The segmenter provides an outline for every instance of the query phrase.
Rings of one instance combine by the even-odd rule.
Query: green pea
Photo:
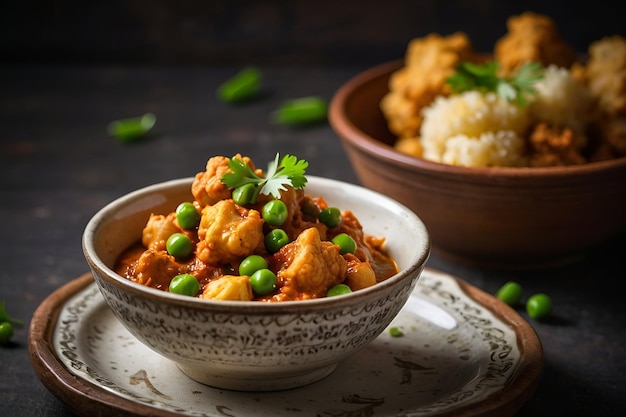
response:
[[[328,208],[321,210],[319,214],[319,219],[322,223],[331,228],[336,227],[340,225],[342,220],[341,213],[339,209],[335,207],[328,207]]]
[[[217,96],[221,101],[231,103],[243,102],[256,96],[259,91],[261,79],[261,72],[256,68],[250,67],[244,69],[220,85],[217,90]]]
[[[150,112],[143,115],[144,116],[118,120],[110,122],[107,127],[108,134],[116,138],[121,142],[130,143],[144,136],[152,129],[156,122],[156,116]]]
[[[265,235],[264,239],[264,243],[266,248],[270,253],[274,253],[278,252],[281,248],[290,242],[289,238],[287,234],[284,230],[280,229],[274,229]]]
[[[262,216],[265,221],[272,226],[279,226],[283,225],[286,220],[288,216],[288,210],[286,205],[283,201],[274,199],[276,200],[271,200],[264,205],[262,209]]]
[[[510,306],[514,307],[519,304],[522,296],[522,289],[521,285],[513,281],[509,281],[504,284],[496,293],[496,297],[504,302]]]
[[[166,242],[166,249],[168,253],[178,260],[186,258],[193,252],[194,248],[194,244],[189,237],[182,233],[175,233],[170,236]]]
[[[253,204],[256,202],[257,192],[257,188],[255,184],[251,183],[247,183],[234,189],[232,193],[232,198],[235,203],[241,206],[244,206],[248,204]]]
[[[189,230],[194,229],[200,224],[201,216],[199,212],[196,208],[193,203],[189,202],[184,202],[179,204],[175,211],[177,220],[180,226],[185,229]]]
[[[4,322],[0,323],[0,345],[7,345],[13,335],[13,327],[11,323],[9,322]]]
[[[340,254],[344,255],[348,253],[354,254],[356,250],[356,243],[354,239],[349,235],[345,233],[340,233],[333,238],[332,241],[335,245],[339,246],[340,250]]]
[[[548,316],[552,309],[552,302],[550,297],[542,293],[541,293],[530,296],[526,303],[526,310],[530,317],[534,319],[542,319]]]
[[[239,275],[251,276],[255,272],[261,269],[267,269],[268,267],[267,261],[260,255],[250,255],[242,260],[239,267]]]
[[[404,336],[404,332],[397,327],[390,327],[389,329],[389,333],[391,337],[400,337]]]
[[[200,288],[200,285],[197,279],[191,274],[186,273],[184,274],[180,274],[176,276],[170,281],[169,290],[170,292],[182,295],[195,296],[198,292]]]
[[[337,296],[351,293],[352,291],[348,285],[344,284],[337,284],[328,289],[327,293],[327,297]]]
[[[277,279],[276,275],[269,269],[264,268],[256,271],[250,276],[250,284],[254,293],[258,295],[266,295],[272,293],[276,287]]]
[[[289,100],[283,103],[280,108],[273,113],[273,118],[276,123],[288,125],[304,125],[319,122],[326,120],[327,112],[327,105],[325,100],[319,97],[313,96]]]

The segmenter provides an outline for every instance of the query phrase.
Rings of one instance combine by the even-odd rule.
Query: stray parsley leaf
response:
[[[477,90],[485,92],[494,92],[501,97],[520,106],[526,106],[528,96],[537,93],[533,85],[543,77],[543,68],[541,64],[536,62],[526,63],[519,69],[517,73],[510,77],[502,77],[498,76],[499,64],[493,60],[484,64],[477,64],[469,62],[461,62],[457,65],[455,74],[446,78],[446,81],[454,93],[460,93],[471,90]]]
[[[303,188],[307,182],[305,175],[305,171],[309,163],[305,160],[299,160],[295,156],[287,154],[281,160],[279,154],[277,153],[274,160],[269,163],[266,172],[266,176],[262,177],[258,175],[251,169],[249,165],[239,158],[233,158],[228,161],[228,165],[232,172],[224,174],[220,181],[230,188],[237,188],[251,183],[255,185],[255,193],[250,202],[254,203],[258,194],[270,195],[276,198],[280,198],[281,192],[287,190],[287,185],[297,189]]]

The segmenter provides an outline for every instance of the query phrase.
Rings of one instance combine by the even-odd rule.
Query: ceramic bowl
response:
[[[386,248],[398,265],[400,273],[374,286],[342,296],[309,300],[272,303],[206,300],[169,293],[131,282],[112,271],[115,261],[123,250],[139,239],[150,213],[170,213],[182,201],[190,201],[192,178],[169,181],[138,190],[113,201],[96,213],[86,226],[83,237],[84,254],[102,294],[114,313],[128,330],[142,342],[166,358],[174,361],[183,372],[196,381],[219,388],[247,391],[263,391],[293,388],[317,381],[330,374],[339,362],[372,341],[382,332],[405,304],[423,269],[430,252],[429,237],[424,224],[411,210],[387,197],[351,184],[310,176],[305,192],[313,196],[323,196],[329,204],[341,208],[350,208],[361,222],[367,234],[386,237]]]
[[[392,147],[395,138],[389,131],[380,106],[381,99],[387,93],[390,74],[404,64],[400,61],[383,64],[358,74],[338,89],[330,104],[329,121],[340,139],[359,179],[364,186],[387,195],[413,209],[425,223],[429,231],[434,253],[458,262],[486,267],[514,269],[543,267],[567,264],[580,259],[594,247],[626,233],[626,158],[566,167],[534,168],[471,168],[445,165],[401,154]]]

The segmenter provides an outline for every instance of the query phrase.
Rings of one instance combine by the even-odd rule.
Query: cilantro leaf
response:
[[[241,158],[233,158],[229,160],[228,165],[232,172],[227,173],[222,176],[221,181],[227,186],[234,189],[249,184],[255,184],[255,193],[249,202],[254,203],[259,194],[270,195],[276,198],[280,198],[282,191],[286,191],[288,186],[298,189],[303,188],[307,182],[305,171],[309,163],[305,160],[300,160],[295,156],[287,154],[281,160],[278,152],[274,160],[269,163],[264,177],[257,175]]]
[[[536,62],[526,63],[519,69],[517,73],[510,77],[502,77],[498,76],[499,63],[493,61],[482,64],[477,64],[469,62],[461,62],[457,65],[455,73],[446,78],[446,82],[451,88],[454,93],[461,93],[466,91],[475,90],[486,92],[493,92],[503,98],[520,106],[526,106],[528,96],[537,93],[533,85],[543,77],[543,68],[541,64]]]

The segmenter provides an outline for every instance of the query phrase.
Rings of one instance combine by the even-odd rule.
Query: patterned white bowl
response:
[[[306,191],[311,196],[323,196],[330,205],[353,211],[369,235],[386,237],[386,248],[396,261],[400,272],[382,283],[344,296],[302,301],[271,303],[203,300],[169,293],[131,282],[112,271],[114,263],[123,250],[138,239],[150,213],[167,213],[173,211],[179,203],[190,199],[192,178],[180,179],[157,184],[132,192],[113,201],[96,213],[86,226],[83,236],[83,251],[96,282],[109,306],[126,328],[143,343],[166,358],[174,361],[183,372],[196,381],[219,388],[247,391],[264,391],[294,388],[320,380],[331,373],[339,362],[372,341],[385,329],[406,302],[422,271],[430,253],[430,240],[424,224],[411,210],[387,197],[358,186],[333,180],[309,176]]]

